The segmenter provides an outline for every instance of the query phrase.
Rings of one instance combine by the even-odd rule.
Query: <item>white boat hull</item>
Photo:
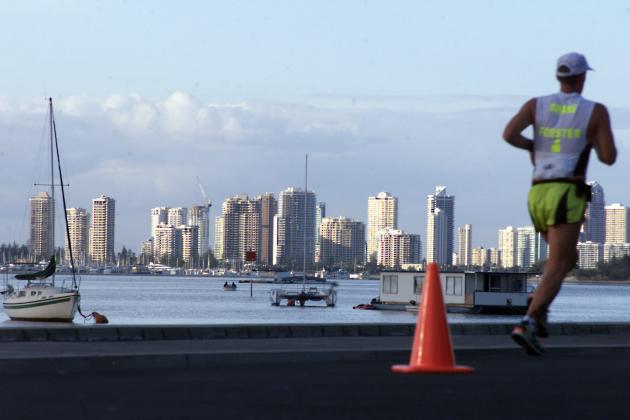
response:
[[[12,320],[45,321],[51,321],[70,322],[73,320],[80,302],[80,296],[78,291],[70,291],[63,293],[56,293],[46,296],[20,296],[10,295],[5,298],[3,306],[6,313]]]

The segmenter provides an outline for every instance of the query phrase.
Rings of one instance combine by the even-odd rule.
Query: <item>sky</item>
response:
[[[195,179],[198,175],[212,201],[211,232],[224,199],[243,192],[252,196],[304,185],[304,155],[309,153],[309,186],[327,206],[327,216],[345,216],[366,222],[368,197],[386,190],[399,198],[399,228],[426,237],[426,197],[440,184],[456,197],[455,226],[473,225],[473,246],[496,247],[498,228],[530,225],[525,203],[532,170],[526,153],[506,145],[500,137],[505,124],[526,99],[558,90],[553,71],[557,57],[572,50],[584,53],[595,71],[589,73],[583,96],[608,105],[619,152],[617,164],[607,168],[592,155],[589,176],[604,186],[606,201],[630,205],[628,150],[630,146],[630,98],[625,81],[629,72],[630,6],[629,2],[547,1],[336,1],[112,1],[27,1],[6,3],[0,16],[0,138],[0,242],[26,243],[28,232],[28,198],[39,191],[32,183],[46,181],[45,97],[53,97],[69,206],[91,209],[91,199],[104,194],[116,199],[116,250],[124,245],[138,252],[140,243],[150,236],[150,208],[160,206],[187,207],[204,202]]]

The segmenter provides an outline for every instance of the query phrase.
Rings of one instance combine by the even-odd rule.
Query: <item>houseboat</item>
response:
[[[528,273],[510,272],[447,272],[440,272],[440,280],[445,304],[448,312],[479,313],[497,313],[520,314],[526,312],[530,298],[530,291],[527,283]],[[377,309],[417,310],[417,304],[421,302],[422,288],[425,272],[407,272],[382,272],[380,276],[379,298],[374,300],[370,303]]]

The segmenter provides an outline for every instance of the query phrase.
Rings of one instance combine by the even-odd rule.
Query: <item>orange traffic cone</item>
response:
[[[464,366],[456,366],[446,314],[439,277],[439,270],[437,264],[432,263],[428,265],[422,295],[422,302],[418,312],[418,317],[409,365],[395,365],[391,368],[393,372],[402,373],[472,373],[475,368]]]

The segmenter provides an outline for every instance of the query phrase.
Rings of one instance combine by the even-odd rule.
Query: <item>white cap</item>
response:
[[[584,55],[575,52],[571,52],[564,55],[559,58],[557,62],[556,73],[557,77],[566,77],[578,75],[585,73],[588,70],[593,70],[588,64]],[[568,70],[563,69],[564,71],[559,70],[562,67],[566,67]]]

